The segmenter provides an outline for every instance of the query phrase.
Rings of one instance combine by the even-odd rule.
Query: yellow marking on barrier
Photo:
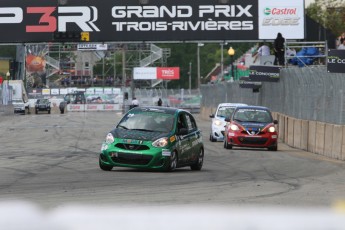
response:
[[[334,206],[333,204],[334,209],[338,212],[344,213],[345,215],[345,200],[341,200],[336,202],[335,202]]]

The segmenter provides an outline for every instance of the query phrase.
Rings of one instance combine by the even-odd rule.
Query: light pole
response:
[[[219,44],[221,45],[221,78],[223,81],[224,75],[224,59],[223,55],[224,51],[223,53],[224,45],[223,43]]]
[[[192,62],[190,62],[189,65],[189,93],[191,93],[191,76],[192,66]]]
[[[204,44],[202,43],[198,43],[197,46],[197,63],[198,77],[197,75],[198,79],[197,78],[198,82],[197,87],[199,89],[201,84],[200,71],[200,47],[204,46]]]
[[[230,55],[231,67],[231,79],[233,82],[234,78],[234,68],[233,61],[233,57],[235,53],[235,51],[231,46],[228,51],[229,57]]]

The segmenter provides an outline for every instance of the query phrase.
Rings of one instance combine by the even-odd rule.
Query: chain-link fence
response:
[[[260,105],[268,107],[273,111],[282,113],[299,119],[320,121],[335,124],[345,124],[344,105],[345,95],[344,91],[345,85],[345,74],[337,73],[328,73],[325,66],[317,66],[313,67],[299,68],[297,67],[285,68],[281,70],[280,78],[279,82],[263,82],[259,92],[254,93],[252,89],[239,88],[239,82],[225,82],[220,84],[210,85],[202,85],[201,90],[202,96],[201,107],[214,108],[220,103],[226,102],[245,103],[253,105]]]
[[[189,109],[195,111],[199,111],[200,107],[201,99],[201,95],[199,90],[174,89],[135,89],[135,95],[137,99],[139,99],[141,105],[146,105],[148,106],[157,105],[159,98],[161,98],[163,106],[167,106],[180,108]]]

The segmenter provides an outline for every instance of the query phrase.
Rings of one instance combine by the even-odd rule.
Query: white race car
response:
[[[210,137],[210,141],[214,142],[217,141],[223,141],[224,139],[224,132],[226,123],[225,120],[226,117],[230,117],[237,106],[247,106],[247,104],[239,103],[220,103],[217,108],[216,113],[210,115],[210,118],[212,118],[211,129]]]

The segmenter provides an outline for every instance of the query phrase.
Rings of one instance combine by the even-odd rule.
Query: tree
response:
[[[334,34],[339,35],[344,32],[345,32],[345,2],[342,0],[315,0],[315,2],[309,5],[306,10],[306,14],[315,21],[319,23],[325,27],[326,28],[331,30]]]
[[[0,46],[0,57],[6,57],[15,59],[16,55],[16,46],[12,45],[4,45]]]
[[[188,75],[189,69],[189,63],[192,62],[192,84],[191,88],[196,89],[197,79],[197,43],[180,43],[178,44],[161,44],[158,46],[172,49],[171,50],[171,55],[168,59],[168,66],[175,66],[180,67],[180,80],[174,80],[169,82],[169,88],[183,88],[188,89],[189,87]],[[223,46],[223,51],[221,47],[219,43],[205,43],[204,46],[200,47],[200,75],[204,77],[214,68],[216,64],[221,62],[221,53],[223,52],[223,58],[224,66],[230,65],[230,57],[227,52],[230,46],[229,44]],[[236,50],[234,60],[238,58],[242,55],[253,46],[253,43],[233,43],[231,46]]]

